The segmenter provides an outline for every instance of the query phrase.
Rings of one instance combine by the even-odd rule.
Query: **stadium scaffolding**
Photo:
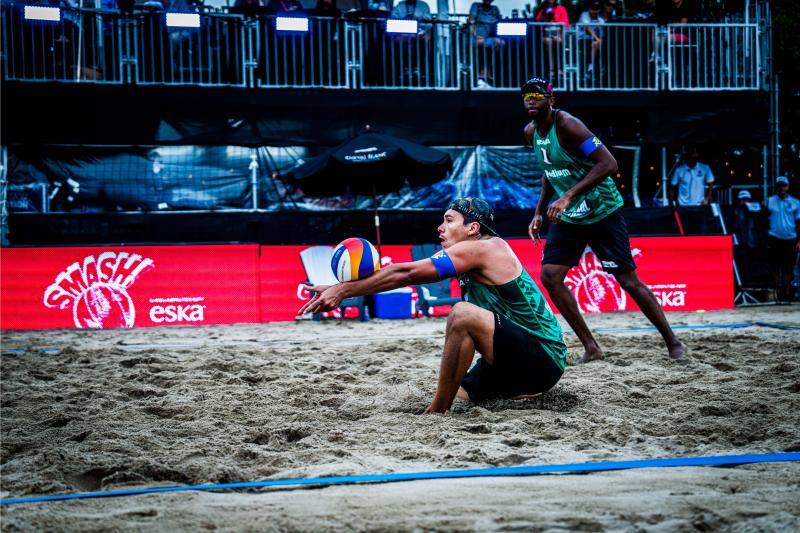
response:
[[[768,12],[737,22],[661,25],[616,22],[603,25],[602,47],[592,51],[585,24],[565,26],[524,20],[511,23],[513,30],[485,46],[474,38],[469,25],[455,20],[434,20],[420,24],[417,32],[402,34],[387,32],[387,19],[363,18],[307,18],[307,31],[283,30],[275,16],[246,17],[224,13],[197,13],[186,21],[167,21],[172,14],[161,11],[120,12],[91,9],[51,8],[46,17],[32,18],[23,3],[2,4],[2,75],[4,80],[107,84],[228,86],[256,88],[295,87],[341,89],[478,90],[515,91],[532,72],[550,73],[557,91],[769,90],[770,36]],[[562,45],[548,45],[556,35]]]

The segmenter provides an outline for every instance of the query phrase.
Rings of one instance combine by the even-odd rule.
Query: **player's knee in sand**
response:
[[[494,314],[468,302],[457,302],[452,308],[448,317],[446,332],[446,336],[456,335],[469,336],[475,345],[475,351],[479,352],[490,364],[493,360],[492,350],[494,327]]]

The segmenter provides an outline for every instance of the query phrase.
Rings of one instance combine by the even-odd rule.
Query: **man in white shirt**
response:
[[[776,194],[767,200],[767,207],[769,211],[769,226],[768,237],[771,263],[773,268],[773,275],[777,285],[777,297],[779,301],[792,301],[793,292],[791,284],[794,273],[794,268],[797,263],[797,254],[800,250],[800,241],[798,237],[800,233],[800,200],[788,194],[789,186],[789,179],[785,176],[779,176],[776,180]]]
[[[714,176],[709,166],[698,161],[699,155],[697,149],[692,149],[684,156],[684,163],[675,170],[672,176],[671,182],[672,188],[670,195],[674,201],[677,187],[678,204],[682,206],[708,205],[713,187]]]

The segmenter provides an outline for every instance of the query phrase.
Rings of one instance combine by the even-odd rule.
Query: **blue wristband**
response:
[[[457,272],[455,266],[447,253],[443,249],[435,254],[430,258],[433,264],[436,269],[440,279],[444,279],[457,276]]]
[[[584,156],[588,156],[603,145],[602,141],[598,138],[596,136],[592,136],[584,141],[579,147],[579,149]]]

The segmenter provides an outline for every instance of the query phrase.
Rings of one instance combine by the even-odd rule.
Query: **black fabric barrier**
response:
[[[60,214],[17,213],[9,215],[9,241],[12,246],[155,244],[251,242],[267,245],[290,244],[334,244],[348,237],[361,236],[375,242],[374,215],[369,211],[329,211],[325,212],[250,212],[222,213],[218,212]],[[380,211],[382,244],[410,244],[438,242],[436,228],[441,222],[443,210],[404,210],[400,211]],[[673,211],[667,208],[639,209],[623,208],[631,236],[679,235]],[[682,225],[687,235],[721,234],[721,227],[708,206],[680,209]],[[514,209],[497,211],[494,226],[503,237],[525,237],[532,214],[529,210]]]
[[[334,146],[359,132],[366,123],[386,133],[431,146],[514,146],[522,144],[522,130],[527,120],[517,91],[440,91],[216,88],[189,86],[129,86],[11,82],[3,81],[1,94],[3,113],[1,128],[4,143],[46,144],[151,145]],[[666,144],[719,144],[764,143],[768,138],[768,98],[765,92],[713,91],[642,91],[638,92],[586,91],[557,93],[557,105],[577,115],[607,143]],[[761,120],[740,120],[744,111]]]

